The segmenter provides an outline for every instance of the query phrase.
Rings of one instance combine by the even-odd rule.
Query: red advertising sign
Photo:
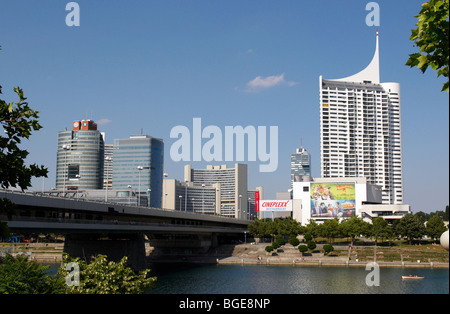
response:
[[[259,212],[259,191],[256,191],[255,194],[255,211],[258,212]]]

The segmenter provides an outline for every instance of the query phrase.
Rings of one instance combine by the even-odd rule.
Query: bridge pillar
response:
[[[72,257],[78,257],[89,261],[91,257],[99,254],[106,255],[109,260],[117,262],[121,260],[124,256],[128,256],[128,263],[131,268],[137,271],[147,269],[146,260],[144,234],[115,234],[108,237],[103,237],[98,234],[67,234],[65,238],[64,247],[64,252],[68,254]]]

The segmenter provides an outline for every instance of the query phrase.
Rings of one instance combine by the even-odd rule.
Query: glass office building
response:
[[[308,151],[303,148],[298,148],[294,154],[291,154],[291,189],[293,186],[293,182],[299,182],[303,181],[306,176],[308,180],[311,176],[310,159],[310,155]]]
[[[84,120],[82,121],[74,121],[72,130],[58,132],[57,156],[56,179],[56,189],[65,191],[74,190],[99,189],[103,188],[104,147],[104,140],[103,136],[97,129],[97,125],[91,120]]]
[[[164,160],[164,144],[162,139],[158,139],[147,135],[136,135],[129,138],[114,140],[113,155],[113,170],[112,189],[119,190],[129,189],[130,193],[134,192],[139,196],[138,203],[141,206],[147,206],[161,208],[162,204],[162,192]]]

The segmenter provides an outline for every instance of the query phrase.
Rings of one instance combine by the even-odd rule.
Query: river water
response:
[[[366,271],[364,267],[289,266],[259,265],[191,265],[169,264],[153,264],[151,275],[157,276],[156,287],[147,293],[152,294],[449,294],[449,269],[407,268],[379,268],[379,285],[374,281],[375,275],[372,268]],[[416,280],[403,280],[400,276],[409,274],[424,276],[424,279]],[[366,276],[369,283],[375,283],[371,286],[366,285]]]

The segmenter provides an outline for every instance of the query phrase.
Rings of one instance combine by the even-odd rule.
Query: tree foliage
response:
[[[440,217],[435,215],[436,216],[433,216],[427,221],[426,226],[426,234],[431,238],[436,239],[440,238],[443,233],[447,230],[443,221]]]
[[[32,164],[28,166],[25,164],[25,160],[29,153],[25,150],[18,148],[23,139],[29,139],[32,132],[42,128],[38,121],[38,112],[31,109],[26,101],[22,90],[18,87],[13,90],[19,97],[19,102],[6,103],[4,100],[0,99],[0,124],[3,130],[0,134],[0,187],[5,189],[18,186],[23,190],[31,186],[31,177],[38,177],[47,176],[48,170],[41,165]],[[11,216],[15,213],[15,209],[12,203],[5,198],[0,201],[0,215],[6,214],[10,220]],[[8,231],[5,223],[0,223],[0,235],[7,235]],[[0,95],[1,93],[1,85],[0,87]]]
[[[377,217],[372,219],[372,224],[370,227],[370,235],[374,237],[375,239],[375,244],[377,244],[378,238],[388,238],[392,236],[393,234],[392,228],[389,226],[387,221],[381,217]]]
[[[59,270],[60,275],[66,277],[69,273],[66,269],[66,265],[71,262],[76,262],[79,266],[79,271],[80,281],[79,285],[75,285],[67,286],[66,292],[74,294],[142,294],[147,288],[152,288],[156,280],[156,277],[149,277],[149,269],[142,271],[136,275],[133,270],[127,266],[127,256],[123,257],[119,262],[108,261],[106,255],[98,255],[88,264],[83,260],[79,258],[72,258],[64,253],[62,266]]]
[[[38,121],[38,112],[31,109],[26,101],[22,89],[18,88],[14,88],[15,93],[19,96],[19,102],[14,102],[7,104],[4,100],[0,99],[0,111],[1,125],[4,132],[0,136],[0,182],[1,188],[6,188],[19,186],[23,190],[31,186],[31,178],[36,177],[47,176],[48,170],[42,166],[34,164],[27,166],[25,160],[29,153],[25,150],[18,148],[23,139],[29,139],[33,131],[36,131],[42,128]]]
[[[62,293],[65,288],[63,279],[49,275],[48,270],[50,266],[45,266],[32,261],[28,261],[27,255],[20,255],[15,257],[8,255],[0,260],[0,294],[49,294]]]
[[[401,218],[395,226],[395,233],[400,236],[407,238],[411,245],[413,239],[418,239],[422,238],[425,234],[426,230],[425,229],[424,222],[422,221],[416,216],[412,214],[407,214]]]
[[[433,70],[437,70],[437,76],[445,76],[447,79],[443,86],[442,91],[449,91],[449,83],[448,79],[449,75],[449,0],[430,0],[422,4],[422,8],[416,18],[418,18],[417,27],[411,31],[410,40],[414,42],[420,48],[420,52],[410,54],[406,65],[419,68],[424,73],[429,66]]]

